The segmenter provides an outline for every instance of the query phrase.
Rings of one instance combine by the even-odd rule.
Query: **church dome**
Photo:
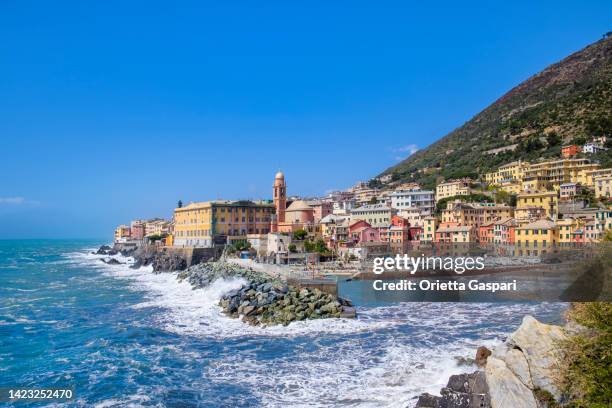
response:
[[[279,170],[276,174],[275,179],[284,179],[284,174],[280,171]]]
[[[312,207],[308,205],[308,203],[302,200],[297,200],[292,202],[286,210],[287,212],[296,211],[313,211]]]

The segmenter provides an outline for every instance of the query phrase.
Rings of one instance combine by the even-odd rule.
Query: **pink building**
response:
[[[494,231],[495,223],[487,223],[489,224],[484,224],[478,227],[478,238],[480,243],[493,243],[494,241]]]
[[[330,214],[332,214],[333,210],[333,202],[315,201],[310,203],[310,205],[313,209],[313,214],[314,222],[316,223],[320,222],[321,219]]]
[[[143,222],[136,221],[132,222],[130,237],[133,239],[135,239],[139,240],[144,239],[146,231],[146,226],[144,222]]]
[[[380,242],[380,235],[379,230],[370,226],[363,226],[358,228],[357,228],[351,233],[351,237],[355,243],[375,242]]]

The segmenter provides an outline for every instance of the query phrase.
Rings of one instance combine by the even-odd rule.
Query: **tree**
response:
[[[318,239],[318,240],[314,242],[306,240],[304,244],[304,248],[306,252],[315,252],[320,254],[325,255],[329,254],[330,252],[325,243],[323,239]]]
[[[295,244],[289,244],[288,247],[289,252],[294,253],[298,252],[297,251],[297,248]]]
[[[178,200],[177,207],[177,208],[181,208],[183,207],[183,203],[182,200]]]
[[[586,142],[586,138],[583,136],[579,136],[572,139],[571,144],[576,145],[580,145],[580,146],[585,144]]]
[[[251,243],[245,240],[238,240],[234,242],[229,246],[229,251],[230,253],[234,253],[243,251],[248,250],[251,248]]]
[[[304,240],[308,234],[307,233],[306,231],[302,229],[299,229],[293,232],[293,238],[300,241]]]
[[[549,147],[553,147],[558,145],[561,143],[561,139],[557,133],[558,132],[553,131],[547,134],[547,143]]]
[[[369,204],[377,204],[378,201],[376,197],[373,196],[369,201]]]

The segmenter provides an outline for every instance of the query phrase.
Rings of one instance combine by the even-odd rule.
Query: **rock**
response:
[[[440,403],[441,397],[435,396],[428,393],[425,393],[420,395],[416,405],[415,408],[440,408]]]
[[[561,397],[561,393],[554,380],[557,376],[556,372],[561,362],[561,356],[557,344],[567,338],[561,326],[549,325],[541,323],[531,316],[525,316],[521,325],[507,340],[507,344],[512,348],[520,350],[525,357],[533,386],[550,392],[558,401]]]
[[[489,390],[491,405],[492,408],[538,408],[534,397],[532,391],[519,380],[510,369],[506,366],[505,362],[491,355],[487,360],[485,371],[486,375],[486,382]]]
[[[111,258],[108,260],[101,259],[101,261],[109,265],[118,265],[123,264],[123,263],[114,258]]]
[[[251,314],[255,309],[255,307],[250,305],[248,306],[243,307],[242,311],[242,315],[243,314],[247,316]]]
[[[480,370],[470,374],[463,374],[451,376],[446,387],[442,388],[440,397],[425,393],[420,396],[416,406],[418,408],[487,408],[491,407],[487,384],[484,373]]]
[[[461,356],[455,356],[454,358],[458,366],[470,366],[474,364],[475,363],[474,359]]]
[[[356,316],[356,309],[353,307],[343,306],[341,311],[340,316],[342,318],[355,318]]]
[[[516,349],[511,349],[507,351],[504,360],[507,366],[516,376],[521,382],[529,388],[533,390],[534,387],[531,379],[530,370],[528,363],[524,355],[520,350]]]
[[[103,245],[93,254],[102,255],[106,255],[111,249],[111,247],[107,245]]]
[[[487,358],[492,354],[490,350],[486,347],[485,346],[482,346],[478,347],[474,361],[478,367],[484,367],[486,364]]]

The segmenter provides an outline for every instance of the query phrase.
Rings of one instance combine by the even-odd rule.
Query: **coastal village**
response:
[[[223,248],[239,256],[271,264],[306,264],[315,257],[317,262],[333,259],[362,260],[374,256],[403,253],[423,245],[474,244],[508,248],[512,256],[537,256],[565,246],[578,246],[599,242],[612,227],[612,168],[603,168],[587,156],[606,149],[606,137],[596,137],[581,146],[572,145],[563,146],[560,157],[541,161],[513,161],[475,179],[470,178],[442,180],[432,190],[424,189],[416,183],[399,183],[388,173],[367,182],[360,182],[351,188],[315,198],[300,197],[287,190],[286,175],[279,171],[273,179],[271,200],[217,200],[184,204],[179,201],[171,219],[136,220],[115,229],[115,243],[130,246],[152,245],[179,248]]]

